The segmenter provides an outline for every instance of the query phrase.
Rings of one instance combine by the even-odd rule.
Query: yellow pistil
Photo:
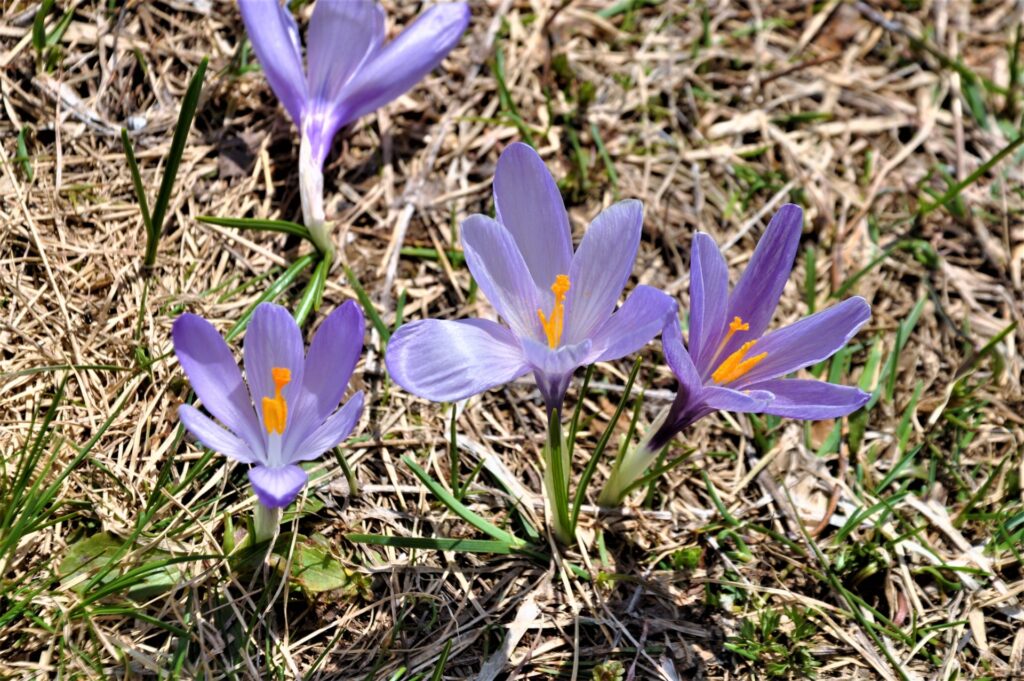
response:
[[[542,310],[538,308],[537,313],[551,349],[558,348],[563,332],[564,316],[564,303],[566,295],[570,288],[571,284],[568,276],[564,274],[558,274],[551,288],[555,299],[550,315],[546,317]]]
[[[765,358],[768,353],[764,352],[749,358],[745,358],[746,354],[757,341],[753,340],[746,343],[724,360],[712,375],[712,379],[717,383],[722,384],[733,382],[747,373]]]
[[[283,434],[285,429],[287,417],[287,404],[281,393],[282,389],[291,382],[291,372],[288,368],[274,367],[271,372],[275,386],[275,393],[273,397],[263,396],[262,401],[264,424],[268,433],[274,433]]]

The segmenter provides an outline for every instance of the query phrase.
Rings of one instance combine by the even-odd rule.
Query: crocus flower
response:
[[[870,317],[870,308],[862,297],[853,297],[782,328],[766,333],[792,268],[801,235],[802,209],[787,204],[776,213],[756,248],[749,265],[730,294],[726,262],[710,235],[698,232],[693,239],[691,261],[689,350],[684,346],[679,321],[671,318],[661,334],[665,357],[679,384],[677,395],[666,413],[656,422],[643,442],[620,461],[600,498],[603,504],[619,503],[624,490],[638,478],[676,434],[699,419],[718,410],[769,414],[807,420],[838,418],[853,412],[867,402],[870,396],[859,389],[811,379],[782,378],[787,375],[827,359],[843,347]]]
[[[482,318],[454,321],[422,320],[402,325],[387,348],[387,367],[394,381],[411,393],[435,401],[457,401],[533,372],[549,412],[560,407],[574,369],[594,362],[613,360],[635,352],[657,334],[676,307],[672,298],[648,286],[638,286],[617,311],[616,306],[631,272],[640,240],[643,217],[641,202],[634,200],[619,201],[594,219],[574,254],[568,217],[557,186],[537,153],[526,144],[511,144],[498,159],[493,189],[497,220],[476,213],[462,222],[462,247],[470,270],[478,285],[508,326]]]
[[[362,349],[365,322],[357,305],[350,300],[327,317],[317,332],[305,356],[302,335],[296,322],[284,307],[267,303],[257,306],[244,337],[245,382],[228,345],[209,322],[194,314],[182,314],[175,322],[172,331],[175,353],[204,407],[223,427],[191,405],[180,405],[179,416],[183,426],[205,446],[239,462],[253,465],[247,473],[259,502],[268,509],[279,509],[291,504],[307,481],[307,473],[297,464],[315,459],[348,437],[362,412],[363,394],[358,392],[337,410]]]
[[[253,47],[272,88],[300,130],[300,189],[304,220],[321,250],[332,251],[326,232],[322,190],[323,184],[322,167],[338,129],[405,93],[437,65],[457,43],[468,24],[470,12],[465,2],[443,3],[430,8],[394,40],[385,45],[385,18],[383,10],[374,0],[318,0],[309,21],[305,69],[297,25],[289,9],[277,0],[238,0],[242,17]]]

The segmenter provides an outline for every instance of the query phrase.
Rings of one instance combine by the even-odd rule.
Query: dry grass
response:
[[[29,478],[59,483],[42,523],[14,539],[0,575],[0,671],[13,676],[109,676],[409,678],[432,673],[447,641],[452,643],[442,678],[582,678],[598,663],[619,659],[630,678],[801,678],[814,669],[820,678],[1019,678],[1024,677],[1021,360],[1016,329],[986,345],[1021,319],[1021,156],[1013,154],[933,210],[927,205],[1013,142],[1020,124],[1019,7],[1008,0],[979,3],[690,3],[657,0],[601,17],[609,3],[586,0],[474,0],[471,30],[441,68],[403,98],[340,134],[326,169],[328,204],[345,257],[390,325],[403,290],[405,318],[489,315],[459,260],[401,256],[400,246],[457,250],[457,219],[491,209],[490,179],[501,148],[528,135],[562,183],[577,238],[598,210],[621,196],[644,200],[647,224],[635,276],[686,301],[690,238],[700,228],[728,245],[731,264],[744,264],[774,207],[790,199],[805,206],[808,215],[802,253],[776,322],[801,317],[859,275],[849,290],[869,299],[875,313],[837,378],[857,382],[875,353],[886,390],[858,427],[715,416],[685,434],[696,455],[620,515],[584,513],[580,544],[564,555],[593,576],[583,580],[556,561],[353,545],[343,532],[476,537],[472,528],[446,512],[398,459],[412,453],[440,480],[448,480],[447,411],[403,393],[385,377],[379,334],[371,332],[356,380],[370,397],[359,438],[347,447],[362,493],[349,497],[341,470],[329,456],[305,503],[322,502],[295,526],[325,535],[348,568],[370,576],[369,588],[309,598],[233,571],[221,550],[228,517],[241,524],[252,503],[242,471],[183,440],[174,411],[188,391],[171,351],[169,325],[186,308],[227,329],[306,246],[284,236],[221,229],[196,222],[198,215],[298,218],[297,137],[258,71],[240,69],[241,24],[234,3],[173,0],[108,9],[106,3],[62,2],[74,15],[52,69],[39,68],[29,35],[37,3],[6,1],[0,30],[3,106],[0,187],[0,409],[5,505],[44,412],[58,400],[43,452],[56,458]],[[464,476],[485,460],[469,498],[473,509],[498,523],[515,522],[500,482],[525,488],[527,511],[540,519],[538,454],[544,419],[536,393],[524,382],[471,399],[457,418]],[[154,194],[184,88],[204,54],[211,66],[151,280],[141,270],[144,236],[118,134],[130,120],[145,182]],[[182,557],[180,583],[148,600],[75,589],[58,572],[70,544],[101,531],[130,542],[121,564],[138,565],[157,549]],[[576,471],[614,410],[629,364],[599,367],[587,400]],[[640,374],[649,396],[640,422],[648,423],[675,386],[654,345]],[[355,294],[334,270],[318,317]],[[385,0],[391,27],[408,24],[420,3]],[[31,179],[19,159],[17,132],[24,128]],[[506,101],[494,65],[502,54]],[[296,301],[302,280],[280,299]]]

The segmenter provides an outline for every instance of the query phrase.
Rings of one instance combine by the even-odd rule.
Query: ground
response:
[[[171,347],[170,326],[181,311],[200,313],[226,332],[269,290],[281,304],[296,306],[313,270],[282,275],[311,248],[294,236],[216,226],[196,220],[202,215],[299,220],[297,133],[254,62],[234,3],[197,0],[109,3],[75,1],[50,9],[33,39],[39,2],[5,2],[0,37],[3,106],[0,185],[0,442],[4,471],[0,493],[0,671],[4,676],[402,679],[613,678],[616,660],[627,678],[999,679],[1024,677],[1022,415],[1020,334],[1022,245],[1020,7],[1014,2],[684,2],[677,0],[473,0],[471,29],[443,64],[407,95],[341,131],[328,160],[325,191],[339,252],[353,279],[335,265],[306,333],[361,286],[381,324],[371,325],[353,386],[369,396],[357,436],[318,463],[298,513],[288,513],[272,564],[237,557],[253,502],[244,470],[183,436],[175,411],[191,394]],[[691,456],[617,512],[583,509],[577,546],[558,550],[542,536],[532,556],[353,543],[350,535],[487,539],[438,500],[401,459],[410,456],[449,489],[451,409],[410,396],[387,379],[384,335],[404,320],[494,315],[471,281],[457,240],[461,217],[492,210],[491,179],[500,150],[513,141],[531,142],[560,181],[577,241],[597,212],[620,198],[642,199],[646,226],[632,281],[662,287],[688,308],[690,242],[698,229],[722,243],[735,277],[777,206],[794,201],[807,210],[800,255],[774,323],[780,325],[854,294],[869,300],[873,318],[844,352],[815,372],[875,392],[870,406],[837,423],[715,414],[682,433],[671,451]],[[523,537],[543,523],[539,461],[545,422],[536,389],[526,379],[458,405],[456,460],[471,511]],[[152,269],[143,267],[145,232],[119,132],[128,128],[150,203],[156,197],[185,90],[204,56],[210,62]],[[573,469],[578,477],[620,401],[632,359],[596,367],[583,403]],[[645,349],[634,392],[646,391],[636,427],[648,425],[676,389],[657,342]],[[384,0],[391,36],[432,2]],[[609,472],[610,451],[599,460],[588,504]],[[630,401],[610,447],[626,435]],[[579,404],[582,371],[568,397]]]

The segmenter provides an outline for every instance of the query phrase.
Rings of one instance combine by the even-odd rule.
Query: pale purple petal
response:
[[[543,335],[538,315],[540,305],[538,293],[521,254],[510,232],[494,220],[479,214],[469,216],[462,224],[462,242],[467,264],[481,290],[500,315],[518,336],[541,338]]]
[[[661,332],[669,318],[675,319],[676,311],[676,302],[663,292],[648,286],[642,285],[636,288],[617,311],[596,329],[592,337],[592,347],[591,352],[594,357],[586,362],[611,361],[632,354],[640,349]]]
[[[695,366],[683,343],[680,324],[676,316],[672,315],[666,322],[662,332],[662,345],[667,363],[678,381],[677,392],[663,422],[648,443],[649,451],[656,452],[669,443],[676,434],[713,410],[705,405],[703,401],[704,386]]]
[[[690,283],[689,348],[695,365],[702,371],[707,369],[720,343],[728,323],[726,317],[728,302],[728,273],[726,263],[717,245],[708,234],[698,233],[693,237],[691,258]]]
[[[766,380],[782,376],[825,360],[843,347],[870,318],[870,307],[862,297],[854,297],[766,335],[749,350],[748,357],[767,352],[766,357],[745,375],[734,383],[734,387],[744,387]]]
[[[846,416],[863,406],[870,398],[870,394],[862,391],[855,387],[838,385],[816,380],[790,379],[767,380],[749,387],[753,390],[764,390],[773,393],[775,397],[764,407],[763,412],[785,417],[808,420],[836,418]]]
[[[308,98],[303,120],[303,130],[310,138],[312,157],[320,166],[329,151],[334,135],[343,124],[345,87],[369,57],[379,48],[384,36],[384,10],[373,0],[321,1],[315,3],[307,34]]]
[[[233,460],[245,463],[257,463],[257,458],[243,441],[204,415],[197,409],[191,405],[183,404],[178,409],[179,418],[183,426],[205,447],[215,451]]]
[[[662,345],[666,361],[676,378],[685,389],[687,394],[691,400],[696,398],[702,390],[703,383],[700,375],[689,353],[683,343],[680,324],[677,318],[673,316],[666,321],[662,333]]]
[[[763,390],[749,390],[740,391],[728,388],[711,386],[704,389],[702,396],[703,403],[714,410],[722,410],[741,413],[759,413],[764,412],[774,396],[771,392]]]
[[[548,291],[558,275],[568,275],[573,253],[570,227],[567,213],[558,187],[544,163],[533,148],[523,143],[513,143],[504,150],[498,160],[494,175],[493,189],[497,219],[512,235],[538,288],[543,291]]]
[[[486,320],[471,319],[458,321],[422,320],[402,325],[391,338],[386,351],[386,366],[393,380],[406,391],[433,401],[457,401],[513,380],[529,370],[515,336],[500,324]]]
[[[253,401],[263,423],[263,397],[273,398],[276,394],[272,371],[276,367],[290,370],[290,383],[282,389],[282,396],[289,408],[288,425],[292,421],[303,381],[304,351],[302,335],[292,316],[284,307],[269,303],[262,303],[257,307],[247,328],[244,340],[244,362],[246,377]]]
[[[560,409],[567,389],[574,371],[585,363],[591,354],[592,342],[588,339],[576,344],[561,346],[553,350],[544,342],[538,342],[531,339],[520,339],[527,360],[533,369],[539,389],[549,410]]]
[[[570,266],[569,278],[571,287],[566,298],[565,343],[577,343],[586,338],[611,315],[633,268],[642,230],[643,216],[643,204],[637,200],[625,200],[612,205],[599,214],[588,228]]]
[[[297,405],[290,409],[290,419],[285,434],[284,450],[289,451],[308,436],[311,430],[318,427],[338,406],[345,393],[350,379],[362,351],[365,327],[363,315],[356,301],[347,301],[328,316],[317,330],[305,358],[301,393]]]
[[[726,323],[738,315],[749,326],[749,330],[735,334],[723,350],[722,357],[726,357],[746,342],[762,335],[770,322],[791,272],[801,236],[803,214],[802,209],[792,204],[785,204],[772,218],[740,280],[730,296]]]
[[[461,2],[453,2],[433,6],[421,15],[394,40],[372,55],[343,90],[344,104],[342,126],[384,105],[410,89],[443,60],[450,50],[454,48],[468,25],[470,14],[468,4]]]
[[[302,468],[296,465],[287,465],[280,467],[258,466],[249,469],[248,475],[254,491],[260,503],[269,508],[284,508],[292,503],[308,480],[308,475]]]
[[[251,43],[270,86],[297,126],[301,123],[303,108],[306,98],[306,80],[297,25],[289,9],[275,0],[239,0],[240,11]]]
[[[364,400],[364,393],[360,391],[353,395],[343,407],[330,416],[315,430],[287,457],[290,463],[294,463],[315,459],[328,450],[339,444],[349,436],[358,421],[362,411]]]
[[[245,442],[253,452],[262,453],[264,438],[236,361],[224,340],[210,323],[196,315],[186,313],[180,316],[173,325],[172,334],[174,348],[180,364],[191,382],[193,388],[206,410]]]

